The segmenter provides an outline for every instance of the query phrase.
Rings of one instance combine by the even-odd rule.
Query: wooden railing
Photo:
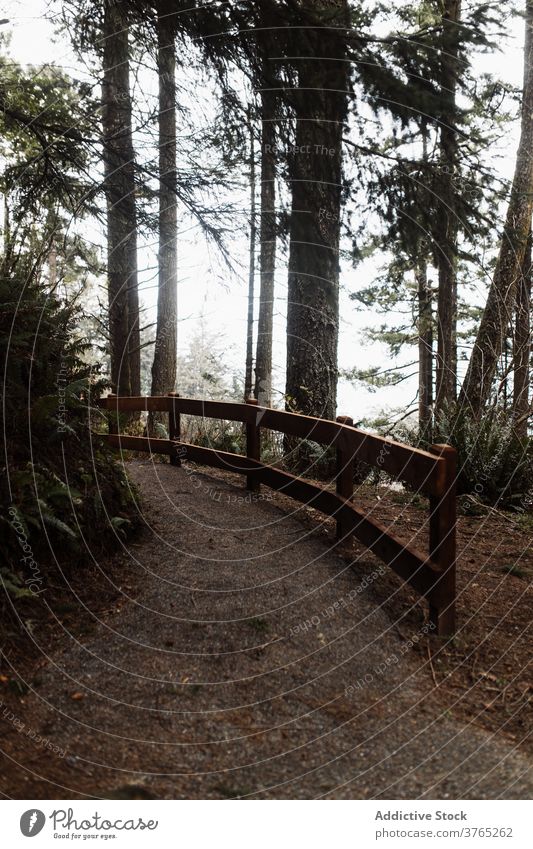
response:
[[[116,448],[169,455],[172,463],[179,465],[184,459],[246,475],[248,489],[257,491],[262,483],[336,519],[338,540],[349,540],[353,535],[429,602],[429,617],[439,635],[451,635],[455,629],[456,574],[455,569],[456,545],[455,535],[456,517],[456,451],[449,445],[433,445],[428,452],[368,433],[354,427],[352,418],[340,417],[332,421],[258,406],[256,401],[237,403],[183,398],[174,393],[167,396],[127,397],[109,396],[96,404],[110,411],[110,431],[107,440]],[[354,505],[354,463],[363,461],[387,473],[412,489],[429,497],[429,551],[425,554],[402,542],[385,528]],[[261,463],[261,428],[336,447],[336,492],[270,465]],[[244,423],[246,432],[246,456],[185,443],[181,439],[180,414]],[[117,431],[118,414],[134,411],[156,411],[169,413],[169,439],[122,435]]]

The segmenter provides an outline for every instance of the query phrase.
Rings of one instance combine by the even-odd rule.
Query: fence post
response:
[[[354,459],[344,450],[340,447],[337,447],[336,458],[336,491],[338,495],[347,500],[352,500],[354,489]],[[344,540],[352,545],[353,539],[347,539],[350,529],[343,520],[342,513],[338,515],[336,533],[337,539]],[[353,418],[346,416],[337,416],[336,423],[353,426]]]
[[[106,399],[108,415],[108,429],[110,434],[116,434],[119,432],[118,423],[118,413],[116,401],[117,397],[115,394],[109,394]]]
[[[456,450],[451,446],[444,444],[431,445],[430,452],[445,460],[445,473],[442,496],[430,496],[429,550],[430,559],[439,566],[443,574],[435,589],[435,597],[430,599],[430,607],[429,611],[430,621],[436,626],[436,633],[440,636],[451,636],[456,628],[456,484],[457,462]]]
[[[181,427],[180,412],[176,409],[176,405],[172,400],[169,406],[169,441],[180,441],[181,437]],[[181,466],[181,460],[175,450],[175,453],[170,455],[170,463],[174,466]],[[179,393],[175,392],[167,393],[169,398],[179,398]]]
[[[246,423],[246,449],[247,457],[256,461],[260,461],[261,456],[260,429],[254,420],[254,423]],[[254,492],[260,492],[260,484],[254,472],[247,473],[247,490]],[[258,400],[251,398],[247,398],[245,404],[256,406],[258,405]]]

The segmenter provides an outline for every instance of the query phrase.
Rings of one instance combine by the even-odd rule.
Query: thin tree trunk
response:
[[[348,20],[347,0],[337,0],[324,7],[315,0],[309,1],[306,8],[312,11],[319,26],[308,33],[304,52],[298,66],[299,87],[295,94],[296,129],[295,146],[290,157],[289,170],[292,194],[288,288],[287,333],[286,404],[288,409],[332,419],[336,413],[338,327],[339,323],[339,245],[341,200],[343,123],[346,117],[348,79],[344,35]]]
[[[54,290],[57,283],[57,251],[55,245],[52,244],[49,249],[48,258],[48,284],[51,290]]]
[[[510,369],[509,368],[509,339],[507,336],[504,345],[502,368],[502,379],[501,383],[502,391],[502,404],[504,412],[508,412],[508,386]]]
[[[275,127],[276,93],[265,89],[261,95],[261,117],[262,121],[261,142],[261,203],[260,236],[260,293],[255,375],[255,393],[260,405],[270,407],[272,403],[272,367],[273,319],[276,243],[276,159],[275,148],[276,138]]]
[[[245,400],[252,397],[253,383],[253,330],[254,308],[255,268],[256,218],[256,205],[255,157],[254,130],[249,109],[248,116],[248,124],[250,143],[250,224],[249,247],[249,274],[247,316],[247,330],[245,376],[244,395]]]
[[[124,155],[125,159],[124,176],[128,183],[125,187],[124,202],[127,208],[127,214],[129,222],[129,231],[126,245],[128,268],[128,356],[129,362],[131,395],[141,395],[141,351],[140,328],[138,270],[137,235],[138,237],[135,168],[135,156],[133,144],[132,113],[132,105],[130,92],[129,61],[125,68],[127,83],[125,90],[127,97],[123,102],[125,131],[124,144]]]
[[[172,15],[166,14],[166,4],[160,4],[158,8],[157,34],[158,38],[159,112],[159,254],[157,322],[154,358],[152,368],[151,395],[161,395],[175,390],[177,370],[177,212],[176,131],[176,60],[175,33]]]
[[[533,210],[533,0],[527,0],[526,8],[524,60],[524,76],[520,140],[517,155],[515,171],[500,250],[486,304],[459,399],[475,416],[479,417],[490,395],[499,357],[502,353],[508,328],[511,324],[517,297],[518,284],[522,276],[522,268]]]
[[[10,253],[10,241],[11,243],[10,234],[11,229],[10,222],[10,216],[8,196],[8,191],[6,187],[4,190],[3,203],[3,245],[2,268],[3,273],[7,273],[8,264],[8,260]]]
[[[433,392],[433,323],[431,294],[427,279],[427,265],[425,260],[420,260],[418,267],[415,272],[418,294],[418,336],[419,358],[419,425],[420,431],[430,437],[432,418]]]
[[[442,25],[441,91],[444,104],[440,135],[439,221],[436,237],[436,260],[438,271],[438,319],[436,377],[436,417],[456,399],[457,375],[456,331],[457,315],[457,219],[454,184],[457,167],[458,147],[456,125],[456,101],[458,70],[458,42],[461,7],[461,0],[444,0],[443,6]]]
[[[135,182],[130,97],[128,28],[121,6],[112,0],[104,0],[102,110],[104,181],[107,205],[108,282],[111,381],[114,389],[118,394],[130,394],[132,387],[132,376],[137,391],[137,368],[140,376],[140,351],[137,291],[137,227],[135,203]]]
[[[516,305],[513,356],[513,416],[515,420],[515,433],[521,438],[526,438],[528,430],[531,342],[531,291],[532,259],[532,237],[530,228],[529,236],[522,266],[522,272],[518,287]]]
[[[135,270],[130,278],[130,284],[128,287],[128,332],[129,340],[128,353],[130,368],[130,374],[131,394],[135,396],[141,395],[141,351],[140,328],[139,296],[138,283],[137,254],[137,240],[135,236],[135,246],[132,250],[132,258],[135,264]]]

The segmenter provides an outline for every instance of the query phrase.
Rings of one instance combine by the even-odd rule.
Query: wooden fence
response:
[[[353,419],[343,416],[331,421],[258,406],[256,401],[241,403],[188,399],[173,393],[167,396],[125,397],[109,396],[97,404],[117,416],[110,416],[110,432],[106,439],[116,448],[169,455],[172,463],[179,465],[184,459],[246,475],[248,489],[254,491],[264,484],[336,519],[338,539],[347,540],[354,536],[390,567],[428,601],[430,619],[440,636],[452,635],[455,628],[456,573],[455,568],[456,546],[455,530],[456,524],[456,451],[449,445],[433,445],[428,452],[353,428]],[[361,460],[381,470],[410,488],[429,497],[429,551],[425,554],[404,543],[354,505],[354,463]],[[261,462],[261,428],[276,431],[336,448],[336,493],[305,479]],[[244,423],[246,432],[246,456],[181,442],[180,414]],[[169,413],[169,439],[122,435],[115,431],[118,414],[132,411],[156,411]]]

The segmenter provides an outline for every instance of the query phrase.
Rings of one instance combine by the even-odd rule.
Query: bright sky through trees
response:
[[[181,235],[178,248],[179,282],[179,315],[178,348],[182,356],[197,332],[200,318],[204,321],[206,329],[225,339],[225,352],[228,368],[238,371],[243,369],[246,331],[247,266],[248,246],[246,238],[237,237],[231,241],[230,248],[236,269],[234,276],[226,272],[215,249],[207,245],[197,225],[182,214],[180,218]],[[0,29],[11,36],[10,51],[14,60],[24,64],[54,63],[82,79],[85,71],[76,58],[66,35],[54,35],[54,25],[43,16],[60,17],[60,5],[42,0],[17,0],[13,2],[0,4],[0,16],[10,21]],[[364,327],[381,325],[385,317],[358,310],[348,296],[352,292],[369,284],[381,263],[374,256],[354,270],[346,261],[341,266],[339,368],[366,368],[378,365],[386,369],[394,365],[384,344],[362,339]],[[357,420],[387,407],[407,406],[416,396],[417,374],[396,386],[382,387],[371,393],[363,386],[353,386],[342,379],[339,383],[338,412],[351,415]],[[509,30],[511,34],[499,57],[490,54],[476,58],[476,71],[497,73],[503,80],[519,88],[522,80],[522,61],[523,23],[520,17],[512,17],[515,2],[509,4]],[[274,404],[280,399],[284,386],[287,257],[279,250],[277,259],[276,298],[274,313]],[[156,298],[156,243],[140,245],[140,294],[146,308],[145,323],[154,321]],[[496,158],[498,174],[508,180],[512,175],[518,128],[514,123],[492,155]],[[155,76],[146,72],[141,89],[155,91]],[[413,361],[414,350],[404,349],[397,363]],[[91,230],[90,237],[104,247],[104,233]],[[486,294],[482,291],[478,303],[483,304]],[[397,317],[391,314],[386,317],[393,323]],[[245,190],[242,203],[248,202]],[[209,99],[205,97],[205,105],[209,109]],[[243,215],[247,215],[247,207],[243,205]]]

